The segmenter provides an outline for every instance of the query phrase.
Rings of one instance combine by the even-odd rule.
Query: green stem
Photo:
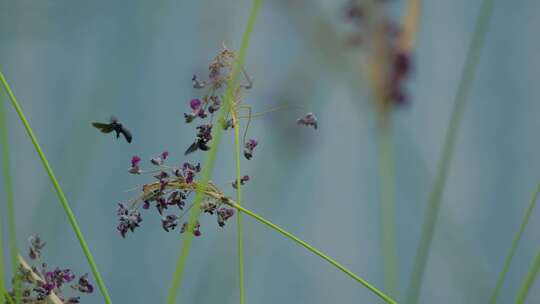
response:
[[[516,299],[516,304],[523,304],[525,301],[528,295],[529,291],[535,280],[537,275],[540,268],[540,248],[535,258],[524,281],[523,282]]]
[[[410,304],[417,303],[430,250],[436,225],[442,199],[445,184],[454,152],[454,148],[462,118],[465,110],[466,102],[468,96],[475,76],[476,68],[480,59],[481,50],[484,42],[494,4],[494,0],[483,0],[476,22],[475,27],[467,53],[466,60],[455,99],[449,126],[446,135],[442,155],[438,165],[436,176],[429,199],[428,209],[425,217],[411,277],[408,289],[406,303]]]
[[[16,221],[14,201],[13,185],[11,171],[8,135],[6,115],[4,100],[2,91],[0,99],[0,134],[2,149],[2,163],[3,171],[4,191],[6,195],[6,210],[8,223],[9,243],[11,267],[14,279],[13,289],[15,292],[15,301],[17,304],[21,302],[21,282],[20,278],[17,274],[18,264],[17,257],[18,255],[16,235]],[[2,257],[2,275],[3,276],[3,256]],[[4,281],[1,285],[4,286]]]
[[[242,214],[238,212],[237,217],[238,256],[239,268],[238,267],[239,275],[239,292],[240,304],[244,304],[245,291],[244,290],[244,284],[245,280],[244,275],[244,256],[243,233]],[[236,173],[236,183],[237,187],[236,192],[236,198],[237,204],[241,204],[242,199],[241,190],[241,182],[240,184],[241,176],[241,152],[239,131],[240,127],[239,119],[236,119],[235,134]]]
[[[247,24],[244,32],[239,51],[237,60],[234,65],[231,76],[227,84],[227,89],[225,94],[223,107],[219,110],[218,121],[224,121],[231,107],[235,91],[238,85],[238,81],[242,66],[243,66],[249,43],[260,8],[263,0],[254,0]],[[171,285],[168,292],[167,301],[168,304],[174,304],[178,296],[188,255],[193,237],[192,233],[186,233],[183,239],[181,252],[177,260],[176,266]],[[206,188],[213,168],[218,148],[223,132],[223,128],[217,127],[212,129],[212,144],[202,171],[200,181],[201,189]],[[201,211],[199,207],[204,195],[201,191],[197,191],[193,204],[194,206],[190,215],[189,225],[194,224],[197,220]]]
[[[4,304],[5,298],[5,292],[6,288],[5,283],[5,268],[4,263],[3,230],[2,218],[0,215],[0,303]],[[0,129],[1,135],[0,133],[2,143],[3,155],[5,155],[8,149],[8,144],[7,135],[8,133],[6,128],[7,124],[6,120],[4,100],[4,94],[0,90]]]
[[[388,120],[379,132],[381,153],[380,156],[380,194],[382,233],[382,250],[384,265],[384,279],[386,291],[396,297],[398,269],[396,230],[395,223],[395,212],[394,167],[392,125],[389,116]]]
[[[81,247],[84,253],[104,299],[106,304],[110,304],[111,300],[109,296],[103,280],[97,268],[97,266],[92,255],[69,204],[42,150],[37,139],[24,114],[18,102],[6,80],[3,74],[0,71],[0,80],[9,96],[10,100],[26,130],[28,135],[30,138],[53,185],[64,210],[73,229],[79,241]]]
[[[499,276],[494,290],[491,295],[489,303],[494,304],[497,302],[497,299],[504,282],[511,263],[520,241],[523,233],[531,215],[535,207],[538,197],[540,193],[540,183],[539,183],[532,197],[527,210],[520,225],[519,229],[512,242],[510,250],[505,259],[504,265],[502,270]]]
[[[397,302],[387,295],[375,287],[365,280],[361,278],[355,274],[350,270],[314,247],[266,219],[259,215],[243,207],[236,203],[229,200],[228,203],[231,206],[273,229],[302,246],[308,250],[331,264],[364,286],[382,299],[387,303],[396,304]]]

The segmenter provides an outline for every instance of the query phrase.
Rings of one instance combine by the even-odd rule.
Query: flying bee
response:
[[[92,125],[103,133],[110,133],[114,130],[116,134],[116,138],[119,138],[121,133],[123,135],[128,143],[131,143],[132,139],[132,135],[131,135],[130,131],[123,127],[122,123],[120,123],[116,117],[112,116],[110,119],[110,123],[105,123],[93,122]]]

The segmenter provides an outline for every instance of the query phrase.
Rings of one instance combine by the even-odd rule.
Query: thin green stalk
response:
[[[3,171],[4,191],[6,195],[6,209],[8,225],[9,244],[11,267],[14,278],[13,290],[15,291],[15,300],[17,304],[21,302],[21,281],[19,276],[15,275],[17,273],[18,265],[17,258],[18,254],[16,236],[16,222],[14,200],[13,185],[11,171],[7,125],[4,101],[4,95],[2,91],[0,98],[0,137],[2,148],[2,165]],[[3,271],[2,272],[2,281],[4,280]],[[3,256],[2,258],[2,269],[3,267]],[[4,286],[4,281],[1,285]]]
[[[6,289],[5,282],[5,271],[4,262],[3,231],[3,227],[2,218],[0,215],[0,303],[4,303],[5,299],[5,295],[4,293]],[[2,140],[2,147],[4,156],[8,148],[6,144],[7,140],[7,132],[6,128],[7,124],[5,120],[6,114],[5,116],[4,94],[0,90],[0,129]]]
[[[244,304],[245,291],[244,290],[244,284],[245,280],[244,275],[244,256],[243,233],[242,214],[238,212],[237,217],[238,256],[239,268],[238,267],[239,275],[239,292],[240,304]],[[241,182],[240,184],[241,176],[241,149],[239,131],[240,127],[239,118],[236,119],[235,134],[236,174],[236,198],[237,204],[241,204],[242,199],[241,190]]]
[[[396,304],[397,302],[387,295],[372,285],[367,281],[363,279],[355,274],[350,270],[314,247],[280,227],[259,215],[247,209],[236,203],[229,200],[228,203],[231,206],[273,229],[302,246],[308,250],[331,264],[364,286],[382,299],[387,303]]]
[[[524,281],[523,282],[516,299],[516,304],[523,304],[525,301],[528,295],[529,291],[535,280],[537,275],[540,268],[540,248],[535,258]]]
[[[5,300],[5,295],[4,293],[6,289],[5,282],[4,260],[3,249],[4,251],[3,244],[3,236],[1,216],[0,219],[0,304],[3,304]],[[0,102],[2,102],[1,99]]]
[[[419,295],[435,229],[442,199],[445,184],[454,152],[454,148],[462,118],[465,110],[466,102],[468,96],[475,76],[476,68],[480,59],[481,50],[484,44],[485,38],[494,4],[494,0],[483,0],[476,22],[475,27],[467,53],[465,65],[461,77],[457,93],[454,102],[453,110],[446,136],[441,158],[438,165],[436,179],[435,179],[429,199],[429,204],[425,217],[411,277],[407,293],[406,303],[411,304],[418,302]]]
[[[28,134],[54,187],[64,210],[73,229],[79,241],[81,247],[87,259],[89,265],[104,299],[106,304],[110,304],[111,300],[109,296],[103,280],[99,272],[96,264],[90,250],[80,229],[75,217],[65,196],[55,176],[53,171],[48,162],[31,127],[30,126],[18,102],[6,80],[3,74],[0,71],[0,80],[6,91],[7,92],[12,104],[16,111]]]
[[[397,283],[398,271],[397,244],[395,220],[395,204],[394,175],[393,136],[392,137],[393,129],[389,116],[387,123],[380,128],[382,128],[379,132],[381,153],[380,154],[380,197],[382,232],[382,249],[384,268],[384,285],[387,292],[397,298]]]
[[[540,193],[540,183],[539,183],[532,197],[527,210],[520,225],[519,229],[512,242],[510,251],[506,257],[504,263],[503,268],[498,278],[496,286],[494,290],[491,295],[489,303],[494,304],[497,302],[497,299],[504,282],[511,263],[520,241],[523,233],[531,215],[534,209]]]
[[[223,121],[230,109],[234,96],[234,92],[238,85],[239,76],[244,62],[252,32],[263,0],[254,0],[247,24],[244,32],[239,51],[237,60],[233,68],[231,77],[227,84],[227,88],[224,99],[224,104],[219,113],[219,117],[217,121]],[[192,233],[186,233],[183,239],[181,252],[177,260],[171,286],[168,292],[167,303],[171,304],[175,303],[178,296],[188,255],[193,237]],[[223,132],[223,128],[216,127],[212,131],[212,143],[205,163],[201,172],[200,185],[204,189],[208,183],[214,164],[217,153],[217,149],[219,145]],[[204,195],[201,191],[197,191],[193,204],[195,206],[192,210],[189,221],[190,225],[196,222],[201,211],[199,207]]]

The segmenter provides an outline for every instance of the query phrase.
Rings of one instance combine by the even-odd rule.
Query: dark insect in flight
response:
[[[113,116],[110,120],[110,123],[105,123],[93,122],[92,125],[103,133],[110,133],[115,130],[116,135],[117,139],[121,133],[125,138],[128,143],[131,143],[132,139],[132,137],[131,133],[127,129],[123,127],[122,123],[119,122],[118,119]]]

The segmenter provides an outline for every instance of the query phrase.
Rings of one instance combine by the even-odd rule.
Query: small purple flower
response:
[[[136,155],[132,157],[131,162],[131,166],[133,167],[138,166],[138,165],[141,160],[142,159],[138,156]]]
[[[190,102],[190,106],[193,111],[195,111],[199,109],[201,107],[202,103],[200,99],[192,99]]]
[[[226,208],[219,208],[221,209],[217,210],[217,221],[219,226],[222,227],[224,226],[226,221],[233,216],[235,212],[234,209]]]
[[[139,164],[141,160],[142,159],[138,156],[136,155],[132,157],[131,162],[131,166],[128,172],[132,174],[139,174],[141,173],[141,169],[139,168]]]
[[[145,200],[143,204],[142,208],[146,210],[149,209],[150,205],[150,202],[147,200]]]
[[[193,229],[193,235],[197,237],[201,235],[200,226],[199,222],[197,221],[196,221],[194,226]]]
[[[197,111],[196,115],[201,118],[203,119],[207,117],[206,111],[202,108],[201,108]]]
[[[151,159],[151,163],[157,166],[158,166],[162,165],[168,156],[169,153],[166,151],[165,151],[161,153],[161,155]]]
[[[163,198],[161,197],[156,200],[156,203],[157,201],[156,207],[160,215],[161,214],[162,214],[164,210],[168,208],[166,200]]]
[[[161,220],[163,229],[167,232],[169,232],[169,230],[173,230],[178,224],[178,218],[176,215],[172,214],[171,215],[163,216]]]
[[[309,112],[311,113],[307,113],[305,116],[298,119],[297,120],[297,124],[314,127],[314,129],[317,129],[318,127],[318,121],[316,117],[313,113]]]
[[[79,291],[83,293],[92,293],[94,289],[93,285],[92,285],[88,279],[88,274],[85,274],[79,278],[78,285],[76,286]]]
[[[244,148],[244,154],[245,158],[249,160],[252,158],[254,149],[258,145],[258,141],[254,139],[250,139],[245,143]]]
[[[173,191],[169,196],[167,199],[167,205],[174,205],[178,206],[178,208],[182,210],[185,204],[184,200],[186,197],[186,196],[183,192],[179,191]]]
[[[250,177],[247,175],[246,175],[240,178],[240,185],[243,185],[250,180]],[[232,183],[232,187],[236,189],[238,188],[237,180],[236,180]]]

